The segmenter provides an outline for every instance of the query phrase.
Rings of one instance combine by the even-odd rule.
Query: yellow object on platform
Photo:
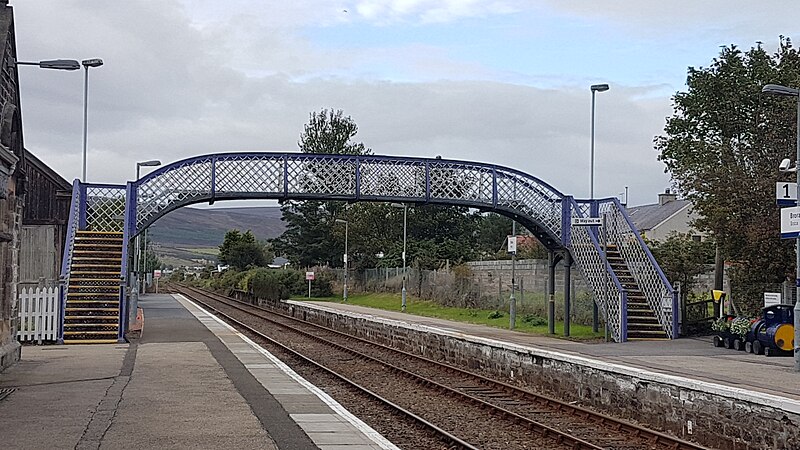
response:
[[[775,335],[775,342],[778,347],[783,350],[788,351],[793,350],[794,346],[794,329],[793,325],[789,324],[784,324],[779,326],[776,330]]]

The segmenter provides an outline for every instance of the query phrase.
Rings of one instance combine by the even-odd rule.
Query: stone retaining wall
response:
[[[429,358],[479,371],[499,379],[505,379],[566,401],[573,401],[610,415],[642,423],[647,426],[712,448],[731,449],[777,449],[800,448],[800,403],[781,398],[713,384],[663,375],[599,361],[475,337],[469,338],[424,326],[312,307],[295,302],[285,302],[280,307],[296,317]]]

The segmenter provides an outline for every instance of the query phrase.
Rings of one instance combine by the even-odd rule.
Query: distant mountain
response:
[[[159,219],[148,231],[148,236],[152,242],[159,244],[163,248],[216,248],[221,244],[226,232],[232,229],[238,229],[242,231],[251,230],[258,240],[264,240],[280,236],[286,227],[282,221],[280,207],[230,208],[205,209],[186,207],[173,211]]]

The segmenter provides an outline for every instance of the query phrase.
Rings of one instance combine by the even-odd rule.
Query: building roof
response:
[[[631,218],[638,229],[642,231],[652,230],[652,229],[683,209],[691,205],[691,202],[687,200],[672,200],[662,204],[657,203],[630,207],[627,210]]]

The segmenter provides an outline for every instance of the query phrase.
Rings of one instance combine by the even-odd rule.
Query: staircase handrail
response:
[[[607,257],[603,257],[605,270],[617,291],[620,301],[619,319],[620,321],[618,330],[611,329],[612,335],[616,341],[623,342],[627,340],[627,291],[622,285],[609,262]],[[585,226],[588,237],[599,258],[604,254],[600,244],[595,234]],[[570,198],[570,208],[573,216],[581,217],[585,217],[583,211],[578,203],[574,198]],[[590,289],[595,289],[590,275],[582,264],[577,264],[586,279]],[[608,324],[608,319],[609,309],[607,304],[598,302],[602,307]],[[595,298],[600,298],[600,292],[593,292]],[[570,236],[574,230],[570,226]],[[603,298],[604,302],[608,302],[609,298]],[[570,240],[570,247],[572,247],[571,238]]]
[[[59,320],[58,341],[63,340],[63,328],[65,312],[67,288],[69,284],[70,272],[70,266],[74,249],[75,237],[78,231],[80,202],[79,200],[81,187],[80,180],[74,179],[73,185],[69,216],[66,230],[65,243],[63,251],[59,285],[59,312],[60,316]]]
[[[656,312],[656,317],[667,335],[672,339],[677,338],[678,327],[677,322],[677,297],[674,289],[658,264],[626,210],[617,198],[604,199],[601,205],[610,205],[614,210],[613,212],[619,212],[623,220],[623,224],[627,226],[626,232],[635,236],[636,250],[632,250],[627,241],[618,238],[617,244],[627,263],[634,260],[645,265],[645,270],[640,266],[633,267],[629,266],[629,270],[639,286],[653,311]],[[653,290],[647,288],[648,284],[645,276],[654,275],[661,284],[660,294],[656,294]],[[662,300],[670,297],[672,304],[671,320],[667,320]],[[641,253],[638,258],[632,258],[633,253],[637,251]]]

